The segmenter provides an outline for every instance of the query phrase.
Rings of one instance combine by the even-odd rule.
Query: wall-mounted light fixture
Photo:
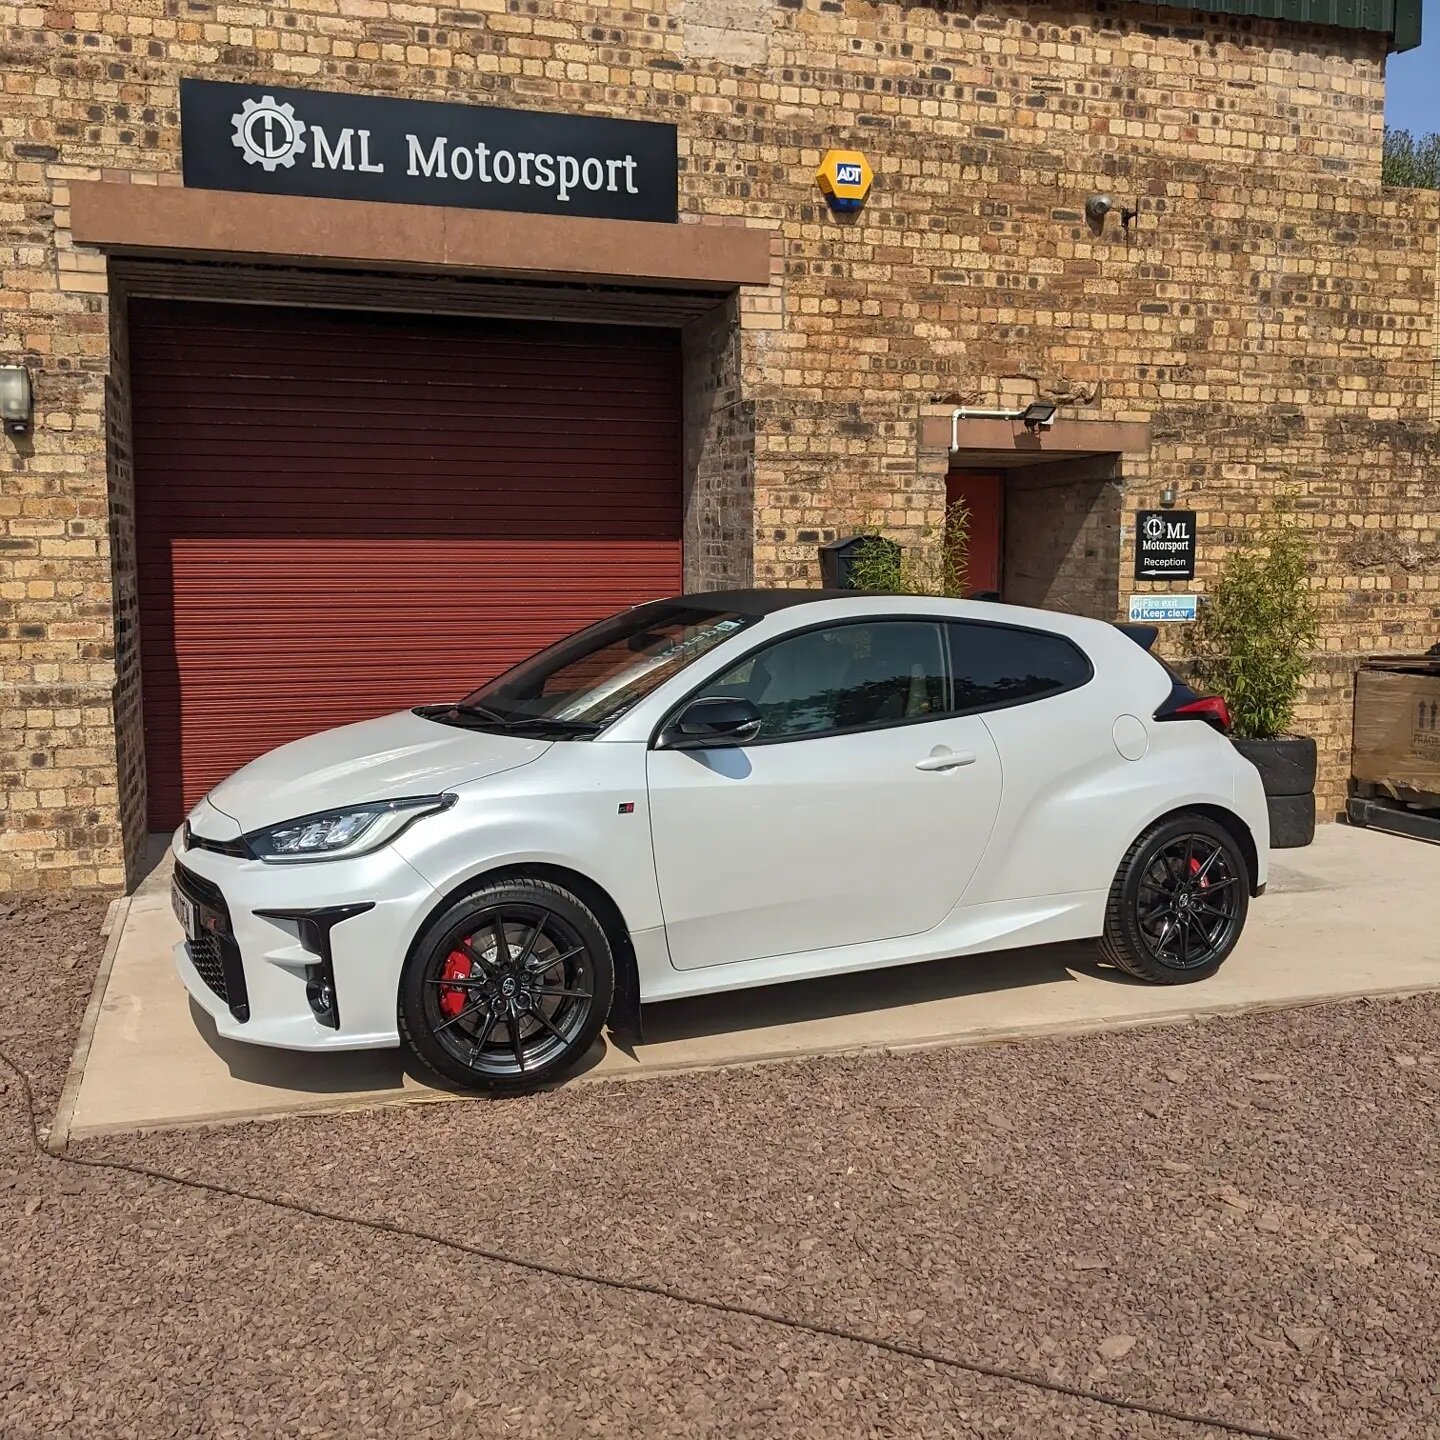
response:
[[[1033,402],[1021,412],[1019,418],[1032,434],[1036,434],[1042,428],[1047,428],[1053,425],[1058,408],[1055,404],[1044,402]]]
[[[1172,485],[1167,485],[1162,490],[1160,498],[1161,507],[1167,509],[1172,508],[1176,505],[1178,496],[1176,487]]]
[[[1032,435],[1053,425],[1058,411],[1058,406],[1052,403],[1036,401],[1022,409],[976,408],[964,407],[952,411],[952,433],[950,450],[959,450],[959,424],[961,420],[978,419],[1021,421]]]
[[[0,366],[0,418],[7,433],[16,436],[25,435],[30,431],[33,419],[33,394],[28,370],[23,366]]]

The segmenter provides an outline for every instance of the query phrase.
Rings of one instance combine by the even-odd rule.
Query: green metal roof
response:
[[[1202,12],[1245,16],[1384,33],[1390,36],[1392,51],[1410,50],[1419,46],[1421,39],[1421,18],[1422,0],[1158,0],[1162,5]]]

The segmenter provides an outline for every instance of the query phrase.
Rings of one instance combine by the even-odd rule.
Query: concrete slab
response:
[[[646,1040],[631,1053],[601,1043],[577,1083],[827,1053],[986,1042],[1029,1035],[1180,1021],[1200,1015],[1286,1007],[1348,998],[1440,988],[1440,846],[1331,824],[1307,850],[1276,852],[1268,895],[1254,905],[1243,942],[1216,978],[1179,989],[1144,986],[1096,964],[1091,945],[1049,946],[683,1001],[646,1009]],[[173,971],[169,950],[179,935],[168,901],[168,862],[162,859],[130,902],[77,1063],[83,1067],[70,1114],[60,1114],[52,1142],[115,1131],[458,1098],[408,1073],[398,1051],[312,1056],[234,1044],[218,1038],[207,1016],[190,1004]]]

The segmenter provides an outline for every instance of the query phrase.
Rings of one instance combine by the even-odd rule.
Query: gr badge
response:
[[[863,154],[856,151],[830,150],[815,173],[815,178],[831,209],[838,213],[854,213],[862,207],[873,182],[873,173]]]

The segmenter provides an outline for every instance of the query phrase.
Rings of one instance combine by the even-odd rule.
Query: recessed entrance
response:
[[[954,453],[946,484],[947,504],[962,500],[969,511],[967,593],[1000,598],[1007,603],[1060,610],[1109,620],[1115,617],[1119,593],[1120,530],[1122,510],[1119,455],[1099,455],[1048,461],[987,454],[975,469],[965,464],[964,451]]]

